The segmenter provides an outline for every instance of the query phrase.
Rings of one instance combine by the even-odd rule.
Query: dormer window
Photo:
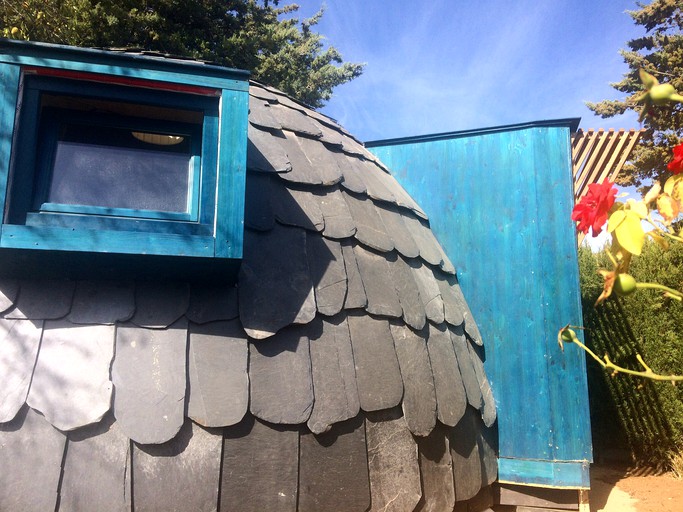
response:
[[[235,259],[241,257],[248,92],[245,73],[200,64],[130,56],[106,52],[4,41],[0,45],[0,67],[3,83],[2,126],[0,154],[8,154],[0,174],[5,195],[0,248]]]

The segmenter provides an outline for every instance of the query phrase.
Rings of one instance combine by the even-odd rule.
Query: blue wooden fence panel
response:
[[[574,346],[566,346],[563,354],[557,344],[557,331],[566,324],[582,324],[575,231],[570,217],[573,204],[570,139],[570,120],[368,143],[368,147],[384,162],[430,217],[430,223],[458,270],[458,278],[486,342],[486,366],[498,406],[501,481],[559,487],[585,488],[588,484],[588,463],[591,459],[590,427],[584,354]]]

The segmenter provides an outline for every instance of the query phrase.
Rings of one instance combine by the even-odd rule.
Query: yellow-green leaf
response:
[[[668,240],[664,237],[658,234],[653,231],[651,231],[646,234],[651,237],[655,243],[656,243],[664,250],[668,250],[669,248],[669,244]]]
[[[608,232],[612,232],[622,223],[626,216],[625,210],[617,210],[611,214],[608,220]]]
[[[629,199],[627,202],[629,209],[636,214],[642,219],[646,218],[648,214],[648,209],[645,203],[641,201],[636,201],[633,199]]]
[[[645,234],[641,225],[638,215],[630,211],[626,211],[623,221],[615,228],[614,232],[618,242],[622,248],[634,255],[639,255],[645,238]]]
[[[657,79],[652,75],[645,71],[644,69],[640,68],[639,71],[640,80],[647,89],[649,89],[659,83]]]
[[[677,183],[682,181],[683,179],[683,174],[678,174],[680,175],[675,175],[670,177],[666,182],[664,186],[664,192],[670,195],[672,195],[674,188],[677,184]]]
[[[669,194],[665,193],[660,195],[657,199],[657,208],[659,213],[662,217],[666,224],[670,224],[678,215],[680,211],[678,202],[673,199]]]

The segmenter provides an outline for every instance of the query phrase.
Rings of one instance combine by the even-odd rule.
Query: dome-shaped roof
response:
[[[468,500],[495,480],[495,405],[483,366],[483,341],[458,285],[453,266],[429,228],[428,218],[377,159],[332,120],[297,103],[275,90],[252,82],[250,92],[244,257],[237,284],[184,283],[171,277],[165,282],[4,280],[0,284],[0,445],[0,510],[48,510],[120,510],[194,510],[452,510],[456,501]]]

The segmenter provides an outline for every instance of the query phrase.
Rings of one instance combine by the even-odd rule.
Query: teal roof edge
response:
[[[414,136],[368,141],[364,143],[367,148],[395,145],[426,142],[449,139],[503,132],[533,128],[544,127],[568,127],[572,133],[577,131],[581,118],[568,118],[549,120],[536,121],[492,127],[459,131],[447,132]]]
[[[225,67],[193,59],[137,49],[103,49],[76,47],[49,43],[23,41],[0,38],[0,53],[7,55],[41,57],[66,60],[77,60],[83,62],[92,62],[100,64],[123,65],[134,67],[144,67],[151,69],[184,73],[246,81],[250,75],[250,71]]]

